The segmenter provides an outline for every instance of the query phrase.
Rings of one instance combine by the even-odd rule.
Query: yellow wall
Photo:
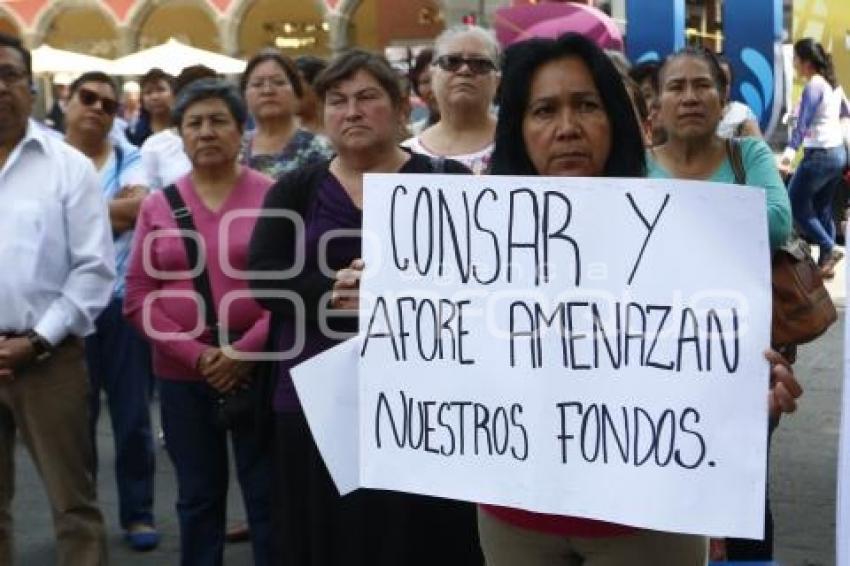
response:
[[[380,43],[378,28],[378,0],[363,0],[357,9],[351,29],[350,45],[369,50],[380,51],[383,47]]]
[[[20,34],[16,24],[10,17],[5,15],[1,10],[0,13],[0,33],[2,33],[18,37]]]
[[[92,7],[72,7],[59,13],[51,22],[45,35],[44,42],[56,48],[85,53],[107,58],[115,58],[118,54],[118,36],[114,21],[100,9]]]
[[[218,29],[208,13],[198,6],[186,4],[170,3],[163,3],[154,9],[141,26],[139,38],[139,48],[142,49],[163,43],[172,37],[190,45],[199,48],[218,52],[221,48]]]
[[[316,37],[315,46],[296,49],[281,49],[283,53],[293,57],[305,54],[329,56],[328,33],[321,30],[323,15],[315,2],[305,1],[258,0],[244,13],[239,30],[238,43],[241,56],[250,57],[264,47],[272,47],[277,35],[288,36],[282,29],[283,23],[308,24],[319,26],[315,34],[298,31],[293,32],[289,37]]]
[[[793,9],[793,41],[806,37],[812,37],[823,44],[826,50],[832,54],[834,64],[837,76],[845,91],[850,93],[850,0],[794,0]],[[795,100],[799,98],[798,92]]]

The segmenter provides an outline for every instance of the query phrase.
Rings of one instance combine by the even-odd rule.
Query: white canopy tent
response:
[[[113,61],[89,55],[54,48],[48,45],[43,45],[31,51],[33,74],[54,74],[61,73],[75,75],[90,71],[99,71],[109,74],[113,74]]]
[[[204,65],[222,74],[237,74],[243,72],[246,65],[245,61],[186,45],[173,38],[163,44],[122,57],[113,62],[112,73],[116,75],[142,75],[152,68],[159,68],[173,75],[179,74],[184,68],[195,65]]]

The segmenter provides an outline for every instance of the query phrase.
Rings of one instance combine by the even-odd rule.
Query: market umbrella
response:
[[[114,61],[113,72],[118,75],[142,75],[154,67],[159,68],[173,75],[178,75],[184,68],[195,65],[203,65],[223,74],[237,74],[243,72],[246,65],[245,61],[186,45],[172,38],[163,44],[125,56]]]
[[[615,22],[605,13],[595,8],[580,4],[551,2],[546,3],[503,8],[495,11],[493,23],[498,40],[504,46],[532,37],[554,37],[568,31],[575,31],[588,37],[604,48],[623,49],[623,38]]]
[[[48,45],[42,45],[32,51],[32,69],[34,74],[47,74],[64,73],[75,75],[91,71],[99,71],[109,74],[113,74],[113,61],[89,55],[54,48]]]

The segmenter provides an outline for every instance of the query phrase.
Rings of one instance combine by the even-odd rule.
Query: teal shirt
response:
[[[739,138],[747,186],[762,188],[766,195],[770,249],[776,249],[788,241],[792,231],[792,219],[790,203],[786,188],[777,170],[775,158],[769,147],[764,141],[754,138]],[[706,181],[735,184],[735,177],[731,164],[727,158]],[[668,179],[672,177],[670,173],[655,161],[651,152],[647,152],[648,178]]]

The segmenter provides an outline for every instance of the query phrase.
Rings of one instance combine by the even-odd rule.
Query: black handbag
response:
[[[261,388],[257,382],[261,377],[261,371],[255,371],[249,383],[226,394],[211,389],[214,406],[214,420],[217,427],[225,430],[252,423],[252,417],[255,409],[261,401],[257,397]],[[193,279],[194,288],[204,301],[205,309],[205,322],[206,328],[211,337],[210,346],[220,347],[220,329],[206,264],[200,271]],[[172,211],[172,215],[181,231],[197,233],[191,212],[182,198],[176,186],[172,184],[163,190],[164,195],[168,201]],[[197,265],[199,254],[197,240],[184,236],[182,240],[188,257],[190,267]],[[239,339],[239,335],[228,333],[228,345]]]

